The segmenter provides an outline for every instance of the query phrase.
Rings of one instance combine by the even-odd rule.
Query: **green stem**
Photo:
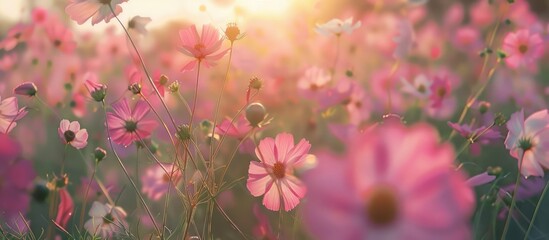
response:
[[[536,206],[535,210],[531,219],[531,221],[525,234],[524,240],[528,239],[529,235],[531,231],[534,226],[534,222],[536,219],[539,209],[547,191],[549,188],[549,184],[546,183],[544,189]]]

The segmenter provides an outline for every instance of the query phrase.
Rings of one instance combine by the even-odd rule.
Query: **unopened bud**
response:
[[[494,120],[495,125],[501,126],[505,124],[507,121],[506,117],[501,113],[497,113]]]
[[[257,77],[253,77],[252,79],[251,77],[249,84],[249,88],[252,89],[258,90],[262,88],[263,82],[262,84],[262,80]]]
[[[14,94],[32,97],[33,96],[35,96],[37,92],[37,88],[35,84],[31,82],[26,82],[17,86],[14,90]]]
[[[491,106],[492,105],[488,102],[483,101],[479,103],[479,112],[482,114],[484,114],[489,111],[489,110]]]
[[[132,84],[128,87],[128,91],[129,89],[133,94],[137,94],[136,95],[141,93],[142,88],[140,84],[138,83],[134,83]]]
[[[185,124],[177,127],[176,137],[182,141],[185,141],[191,139],[191,130],[189,126]]]
[[[228,40],[232,42],[233,42],[239,39],[240,34],[240,30],[236,24],[237,23],[229,23],[225,31],[225,35]]]
[[[251,103],[246,109],[246,118],[249,122],[252,127],[259,127],[261,122],[265,119],[266,115],[266,110],[264,106],[260,103]]]
[[[168,87],[169,91],[173,93],[175,93],[179,91],[179,82],[177,81],[175,81],[171,83]]]
[[[94,151],[94,153],[95,161],[98,162],[102,161],[106,156],[107,153],[106,150],[103,149],[99,147],[97,147]]]
[[[168,83],[167,82],[169,81],[169,78],[165,75],[161,75],[159,81],[160,85],[164,85]]]

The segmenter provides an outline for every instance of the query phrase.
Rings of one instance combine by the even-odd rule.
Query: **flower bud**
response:
[[[490,109],[491,105],[489,102],[487,102],[483,101],[479,103],[479,111],[481,114],[485,114]]]
[[[100,162],[101,161],[105,158],[107,153],[106,150],[103,149],[99,147],[97,147],[94,152],[94,155],[96,162]]]
[[[142,87],[139,83],[135,83],[131,84],[128,88],[128,90],[130,90],[133,94],[137,94],[136,95],[141,93]]]
[[[175,93],[179,91],[179,82],[177,81],[175,81],[171,83],[168,87],[169,91],[173,93]]]
[[[94,80],[89,79],[85,81],[85,86],[93,99],[98,102],[102,102],[104,99],[106,95],[106,91],[107,89],[106,85],[101,84],[94,81]]]
[[[32,191],[32,196],[34,200],[40,203],[42,203],[46,200],[48,196],[50,191],[48,187],[43,183],[37,183],[34,187]]]
[[[35,84],[31,82],[26,82],[17,86],[14,90],[14,94],[32,97],[33,96],[35,96],[37,92],[37,88]]]
[[[262,81],[258,77],[254,77],[250,79],[249,84],[249,88],[252,89],[258,90],[261,89],[262,85]]]
[[[168,84],[166,83],[170,80],[169,79],[166,75],[161,75],[159,79],[160,86],[161,84],[162,86],[166,84]]]
[[[189,125],[184,124],[177,127],[176,137],[182,141],[185,141],[191,139],[191,130],[189,126]]]
[[[240,30],[236,24],[237,23],[229,23],[225,31],[225,35],[228,40],[232,42],[233,42],[239,39],[240,34]]]
[[[246,109],[246,118],[249,122],[252,127],[259,127],[261,122],[265,119],[266,115],[266,110],[264,106],[260,103],[251,103]]]

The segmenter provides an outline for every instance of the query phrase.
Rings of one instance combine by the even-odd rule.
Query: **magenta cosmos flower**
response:
[[[307,203],[304,207],[304,223],[316,239],[338,239],[342,240],[357,239],[453,239],[458,240],[470,238],[469,222],[474,206],[474,194],[468,186],[464,177],[459,171],[454,170],[452,165],[455,155],[450,144],[440,144],[436,129],[428,125],[422,124],[407,128],[398,123],[386,123],[350,140],[349,153],[345,156],[335,157],[329,154],[317,154],[319,165],[305,174],[303,178],[308,188]]]
[[[295,167],[300,165],[304,161],[311,146],[307,140],[303,139],[294,147],[294,139],[292,135],[287,133],[282,133],[277,135],[275,139],[271,138],[266,138],[261,141],[256,149],[256,155],[261,162],[251,161],[249,167],[249,177],[247,181],[247,187],[253,196],[257,196],[265,195],[263,199],[263,204],[267,209],[275,211],[279,210],[281,206],[281,200],[282,198],[284,210],[289,211],[293,209],[305,195],[306,191],[306,187],[298,178],[293,175],[293,171]]]
[[[83,149],[87,144],[88,134],[86,129],[80,129],[80,125],[78,121],[69,122],[71,121],[64,119],[60,122],[60,126],[58,129],[58,134],[61,139],[65,144],[69,144],[77,149]]]
[[[25,215],[29,208],[30,198],[29,192],[33,181],[36,175],[33,169],[31,162],[20,158],[21,148],[19,144],[11,139],[7,134],[0,133],[0,227],[4,227],[4,229],[27,229],[22,221],[20,214]]]
[[[505,143],[506,148],[510,150],[510,155],[518,160],[522,175],[527,176],[544,176],[544,168],[549,168],[549,115],[547,110],[542,110],[532,114],[525,121],[524,116],[524,110],[522,110],[513,114],[507,123],[507,127],[509,130]],[[520,166],[522,161],[522,166]]]
[[[138,101],[132,111],[126,97],[112,106],[114,112],[107,113],[107,118],[110,136],[114,142],[126,146],[130,145],[134,141],[150,137],[153,130],[157,125],[155,121],[143,119],[150,110],[146,103],[143,101]]]
[[[76,21],[80,25],[87,21],[88,19],[92,18],[92,26],[104,20],[107,24],[114,16],[111,10],[111,6],[117,16],[119,14],[122,12],[122,8],[118,5],[129,0],[70,0],[70,2],[65,9],[66,13],[69,15],[72,20]]]
[[[196,67],[198,63],[204,63],[207,68],[215,65],[215,62],[225,55],[229,50],[229,48],[218,53],[215,53],[221,48],[222,40],[216,28],[210,25],[203,25],[201,35],[199,35],[195,25],[192,26],[182,30],[179,33],[182,43],[182,47],[179,51],[188,56],[196,58],[187,64],[180,70],[184,72],[193,70]]]
[[[162,166],[156,164],[146,170],[144,175],[141,177],[142,183],[142,192],[146,194],[150,198],[153,200],[159,200],[163,195],[167,193],[170,187],[173,189],[175,185],[177,185],[182,178],[182,174],[179,168],[171,164],[162,164]]]
[[[536,60],[542,56],[543,52],[543,41],[538,33],[530,33],[530,30],[525,29],[515,32],[511,32],[505,37],[503,45],[503,49],[508,56],[505,58],[506,64],[512,68],[517,68],[521,66],[526,66],[527,67],[534,64]]]

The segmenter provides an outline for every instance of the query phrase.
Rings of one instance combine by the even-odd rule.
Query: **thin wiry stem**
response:
[[[549,184],[547,182],[539,199],[531,219],[531,221],[525,234],[524,239],[524,240],[528,239],[529,235],[531,231],[534,226],[534,222],[536,219],[539,209],[544,198],[549,188]]]
[[[520,182],[520,181],[522,174],[521,172],[524,158],[525,152],[523,152],[519,164],[518,172],[517,175],[513,192],[512,197],[511,205],[510,205],[508,214],[505,222],[504,229],[502,234],[501,239],[504,240],[506,239],[506,235],[508,231],[510,220],[512,217],[512,213],[514,206],[515,208],[516,200],[516,196]]]
[[[115,149],[110,135],[110,131],[109,124],[107,118],[107,114],[105,102],[103,100],[102,105],[105,116],[105,123],[108,137],[108,141],[111,148],[119,164],[127,178],[130,182],[132,186],[135,191],[151,220],[158,235],[158,237],[162,235],[160,230],[150,210],[142,196],[134,181],[133,181]]]

